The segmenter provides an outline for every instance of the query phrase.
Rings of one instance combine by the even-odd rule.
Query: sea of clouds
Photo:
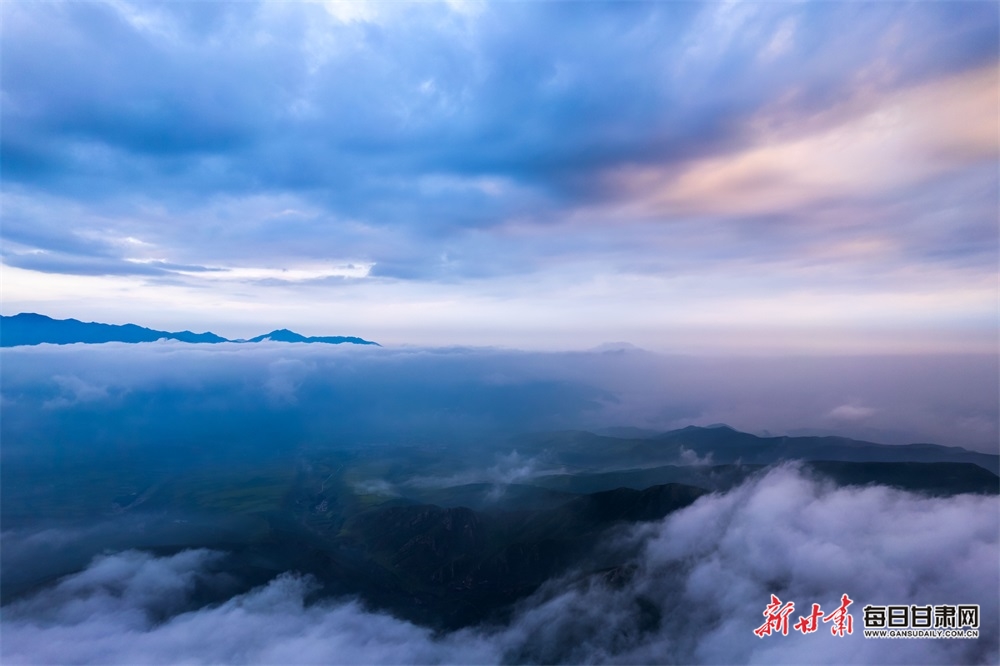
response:
[[[929,498],[881,487],[837,488],[811,477],[794,465],[785,465],[724,494],[712,494],[662,520],[607,534],[604,546],[630,555],[618,575],[588,575],[579,570],[551,582],[520,604],[508,622],[441,634],[369,609],[358,599],[311,600],[312,581],[289,571],[264,586],[194,610],[184,610],[197,586],[225,574],[225,553],[193,549],[162,557],[134,550],[101,555],[84,570],[3,608],[1,656],[6,664],[232,663],[236,664],[345,663],[811,663],[956,664],[995,663],[1000,658],[997,593],[1000,582],[1000,508],[996,497],[972,496]],[[980,604],[981,636],[973,640],[875,640],[862,637],[864,604]],[[817,602],[829,613],[846,593],[853,600],[854,634],[835,638],[825,624],[814,634],[754,636],[771,593],[797,605],[793,620]]]
[[[424,437],[467,441],[470,433],[513,433],[552,429],[597,429],[612,426],[633,426],[656,431],[722,422],[745,432],[783,434],[810,430],[887,443],[933,442],[995,453],[1000,435],[997,355],[744,357],[661,355],[632,348],[560,353],[527,352],[489,348],[381,348],[273,343],[198,345],[162,341],[158,343],[20,347],[3,350],[0,404],[3,409],[4,455],[16,452],[23,441],[38,439],[43,425],[51,438],[98,429],[93,420],[114,421],[120,434],[133,427],[136,440],[149,441],[166,426],[203,434],[215,428],[220,435],[278,433],[282,441],[313,442],[333,439],[369,443]]]

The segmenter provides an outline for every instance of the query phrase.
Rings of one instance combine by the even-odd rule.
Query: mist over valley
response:
[[[2,546],[3,654],[10,662],[109,663],[190,661],[196,663],[443,662],[552,662],[615,661],[728,663],[765,658],[794,664],[814,636],[765,643],[752,634],[769,594],[807,596],[827,605],[846,592],[859,604],[956,598],[981,605],[983,635],[976,641],[936,641],[928,652],[894,650],[892,641],[825,640],[824,660],[979,663],[997,654],[996,595],[983,593],[997,579],[999,460],[964,423],[989,417],[990,359],[877,358],[853,359],[797,359],[796,391],[744,392],[746,384],[793,374],[785,359],[667,357],[635,349],[556,354],[490,349],[392,349],[375,347],[221,343],[204,348],[173,340],[153,343],[18,347],[3,351]],[[980,383],[982,393],[934,416],[954,423],[954,436],[940,443],[884,444],[836,436],[836,408],[852,400],[875,415],[887,411],[896,429],[929,435],[925,410],[943,403],[949,382]],[[794,430],[809,422],[829,424],[829,436],[751,434],[715,420]],[[886,385],[885,368],[895,376],[926,376],[928,386]],[[110,642],[106,635],[127,625],[135,642]],[[216,631],[227,637],[205,650],[197,636]],[[746,399],[733,405],[727,382]],[[926,409],[905,410],[925,395]],[[703,589],[705,575],[724,578]]]

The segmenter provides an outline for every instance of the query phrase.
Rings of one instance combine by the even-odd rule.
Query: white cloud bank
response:
[[[607,546],[635,554],[621,575],[557,580],[526,601],[506,626],[468,629],[443,635],[366,609],[356,601],[305,602],[310,581],[290,574],[213,607],[170,615],[191,592],[196,579],[218,566],[220,555],[199,549],[161,558],[133,551],[99,557],[89,568],[4,609],[2,654],[4,664],[41,663],[238,663],[242,664],[567,662],[572,663],[996,663],[998,659],[998,505],[996,497],[925,498],[884,488],[838,489],[812,480],[788,465],[723,495],[710,495],[661,522],[635,528],[608,541]],[[981,604],[981,637],[976,640],[873,640],[862,637],[862,607],[866,604]],[[854,634],[838,639],[826,632],[757,638],[752,633],[772,592],[796,604],[796,616],[815,602],[831,611],[845,592],[854,600]]]

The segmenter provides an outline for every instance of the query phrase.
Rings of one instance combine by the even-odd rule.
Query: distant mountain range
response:
[[[231,340],[210,332],[196,333],[189,331],[174,332],[160,331],[132,324],[118,325],[90,322],[82,322],[75,319],[58,320],[36,313],[22,313],[14,316],[0,316],[0,347],[8,347],[46,343],[57,344],[122,342],[129,343],[151,342],[163,339],[177,340],[188,343],[217,343],[226,342],[253,343],[265,341],[340,344],[378,345],[378,343],[351,336],[304,336],[287,329],[280,329],[245,340]]]
[[[432,628],[449,630],[502,620],[518,603],[552,581],[573,572],[557,589],[570,585],[622,585],[636,573],[629,547],[619,548],[621,530],[643,522],[659,520],[713,492],[724,492],[792,460],[802,474],[832,487],[886,486],[929,497],[1000,494],[1000,456],[953,447],[924,444],[888,446],[836,437],[759,437],[723,426],[690,427],[652,435],[638,429],[623,429],[629,437],[608,437],[578,430],[523,435],[492,451],[485,444],[468,460],[423,447],[362,447],[348,451],[318,446],[282,453],[263,432],[267,454],[242,437],[216,441],[210,453],[198,437],[161,449],[142,444],[143,455],[127,455],[117,439],[106,445],[83,439],[67,453],[61,433],[45,430],[32,433],[31,455],[17,461],[17,473],[5,472],[0,518],[6,529],[25,529],[78,517],[82,521],[135,521],[143,530],[122,529],[114,548],[157,546],[175,552],[189,547],[227,551],[227,571],[234,585],[259,586],[286,571],[302,571],[320,584],[317,595],[361,598],[365,604]],[[77,552],[21,566],[6,564],[0,602],[6,604],[38,586],[87,565]],[[478,483],[463,482],[508,446],[552,472],[522,476],[515,485],[480,475]],[[73,475],[58,475],[51,470],[71,455]],[[76,436],[87,437],[86,426]]]
[[[989,471],[994,477],[1000,473],[1000,456],[957,447],[925,443],[887,445],[835,436],[776,436],[762,437],[738,431],[721,423],[706,427],[691,426],[651,436],[608,437],[582,431],[566,431],[526,435],[516,440],[517,450],[523,455],[536,456],[548,451],[559,451],[564,465],[583,470],[606,469],[613,463],[617,471],[643,469],[647,472],[660,465],[690,469],[723,465],[751,466],[766,465],[788,460],[869,463],[971,463]],[[699,484],[688,479],[658,477],[654,480],[642,479],[643,487],[657,483],[677,482]],[[632,487],[620,479],[616,483]],[[566,489],[549,484],[554,490]]]

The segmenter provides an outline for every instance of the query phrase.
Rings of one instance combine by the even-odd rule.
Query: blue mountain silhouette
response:
[[[12,316],[0,316],[0,347],[9,347],[47,343],[56,344],[122,342],[131,343],[150,342],[162,339],[176,340],[189,343],[258,342],[268,340],[282,342],[302,342],[309,343],[378,345],[374,342],[351,336],[339,336],[307,337],[286,329],[280,329],[246,340],[230,340],[210,332],[196,333],[189,331],[171,332],[155,330],[133,324],[117,325],[92,322],[84,322],[74,319],[59,320],[35,313],[22,313]]]

